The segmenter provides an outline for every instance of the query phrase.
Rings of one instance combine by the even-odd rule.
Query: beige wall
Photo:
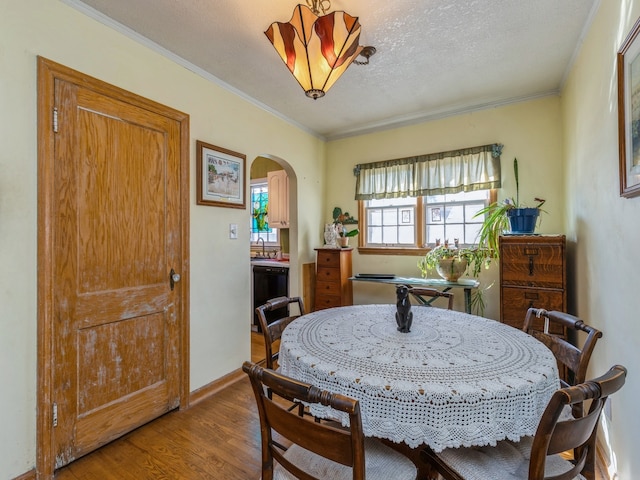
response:
[[[248,210],[201,206],[195,204],[195,140],[201,140],[246,154],[248,167],[257,156],[277,158],[294,178],[292,189],[297,195],[293,207],[292,249],[298,255],[292,267],[292,292],[300,293],[300,264],[313,260],[319,237],[317,226],[321,221],[325,146],[320,140],[292,126],[148,48],[105,26],[57,0],[0,0],[0,217],[0,263],[3,273],[0,279],[0,421],[3,432],[0,441],[0,478],[7,480],[34,468],[36,435],[37,217],[36,57],[40,55],[135,93],[190,114],[191,180],[190,237],[191,259],[191,390],[196,389],[240,367],[242,362],[250,357],[250,323],[251,319]],[[238,241],[228,239],[229,223],[240,225]],[[305,206],[303,214],[297,217],[298,203]]]
[[[640,458],[637,454],[640,428],[640,419],[636,413],[640,388],[638,340],[640,336],[638,289],[636,282],[640,280],[640,258],[636,253],[640,240],[640,198],[626,199],[619,196],[618,142],[616,53],[640,14],[640,2],[625,0],[609,0],[601,3],[562,95],[563,120],[565,135],[565,188],[567,203],[566,228],[568,236],[575,242],[573,274],[577,313],[605,333],[594,352],[589,373],[593,376],[601,374],[614,364],[624,364],[629,370],[627,383],[620,393],[611,398],[612,418],[608,417],[608,435],[602,435],[601,440],[609,442],[613,450],[612,471],[617,468],[620,479],[635,479],[640,475]]]
[[[263,179],[267,178],[268,172],[277,170],[281,170],[282,168],[278,163],[270,159],[258,157],[251,163],[250,176],[251,179]]]
[[[495,143],[505,144],[501,158],[503,186],[499,193],[499,200],[516,195],[513,171],[513,158],[518,157],[521,203],[533,202],[534,196],[547,199],[539,233],[563,233],[564,213],[562,150],[562,129],[559,98],[554,96],[452,117],[390,131],[331,142],[328,146],[326,207],[325,218],[329,222],[333,207],[338,206],[350,212],[357,212],[357,203],[354,199],[355,178],[351,170],[357,164]],[[373,273],[383,272],[412,277],[420,276],[416,256],[360,255],[355,251],[353,265],[354,273],[366,272]],[[354,300],[358,303],[387,303],[395,300],[394,288],[361,282],[354,284]],[[497,279],[497,266],[481,274],[482,286],[494,285],[486,292],[487,306],[485,317],[499,319],[499,291]],[[456,295],[456,304],[461,307],[462,295]]]

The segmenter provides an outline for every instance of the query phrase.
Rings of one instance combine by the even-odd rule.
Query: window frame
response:
[[[427,246],[425,237],[426,233],[426,224],[424,215],[426,203],[423,196],[418,196],[416,203],[416,246],[408,247],[385,246],[377,247],[366,245],[367,227],[367,211],[365,205],[366,200],[358,200],[358,210],[360,235],[358,237],[358,253],[363,254],[388,255],[402,255],[413,256],[425,254],[432,249]],[[497,202],[497,189],[490,189],[488,203],[491,204]]]

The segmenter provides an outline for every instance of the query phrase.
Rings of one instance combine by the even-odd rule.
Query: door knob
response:
[[[175,285],[175,283],[179,282],[181,278],[180,274],[176,273],[174,269],[172,268],[170,272],[170,287],[173,292]]]

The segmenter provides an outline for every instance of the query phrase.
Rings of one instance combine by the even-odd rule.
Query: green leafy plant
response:
[[[419,260],[418,265],[422,273],[423,277],[426,277],[428,271],[435,271],[441,260],[446,259],[464,260],[469,261],[469,249],[463,249],[451,248],[443,246],[437,246],[425,254],[424,257]]]
[[[341,225],[350,224],[358,224],[357,220],[347,212],[343,212],[340,207],[334,207],[332,214],[334,224],[343,224]]]
[[[450,259],[461,262],[466,262],[466,266],[465,273],[472,277],[477,278],[482,269],[488,269],[493,258],[489,249],[479,247],[459,248],[451,248],[447,246],[439,246],[432,249],[423,256],[418,262],[418,267],[420,270],[423,278],[427,278],[432,271],[437,272],[441,261]],[[478,288],[472,293],[471,302],[472,311],[480,315],[484,315],[485,306],[484,291],[493,286],[491,285],[483,289]]]
[[[477,213],[473,218],[484,216],[485,218],[478,235],[478,243],[479,247],[490,251],[497,258],[499,254],[499,236],[509,230],[510,225],[508,215],[508,211],[519,208],[534,208],[544,212],[541,208],[545,200],[537,197],[534,199],[536,203],[534,207],[529,207],[520,204],[519,193],[519,180],[518,163],[517,158],[514,158],[513,167],[516,185],[516,196],[506,199],[502,202],[494,202]]]
[[[348,237],[348,238],[357,236],[359,233],[359,229],[356,228],[351,230],[347,230],[345,226],[340,224],[339,225],[339,233],[340,237]]]
[[[487,249],[477,247],[463,248],[451,248],[443,246],[438,246],[429,251],[418,261],[418,265],[423,277],[427,277],[428,273],[436,270],[441,260],[448,259],[465,260],[467,263],[467,271],[470,276],[477,277],[483,268],[488,268],[491,262],[492,258]]]

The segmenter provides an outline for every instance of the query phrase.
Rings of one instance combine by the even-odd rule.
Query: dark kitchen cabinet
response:
[[[288,296],[289,288],[289,268],[278,266],[253,265],[253,322],[259,332],[261,332],[261,325],[255,310],[258,306],[262,305],[271,299],[282,296]],[[267,312],[266,313],[267,324],[279,319],[288,315],[288,306]]]

